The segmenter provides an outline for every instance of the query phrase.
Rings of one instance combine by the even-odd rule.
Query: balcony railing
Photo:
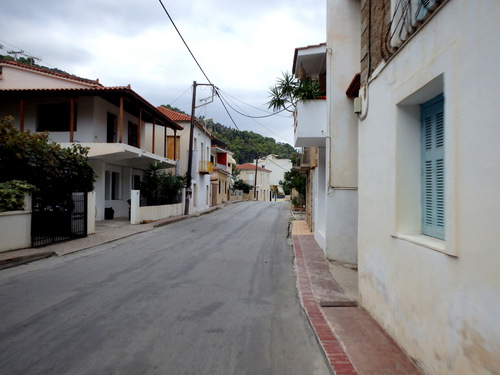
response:
[[[208,174],[213,172],[214,168],[213,163],[209,161],[199,161],[199,173],[202,174]]]
[[[325,147],[327,132],[327,102],[324,98],[315,100],[299,101],[295,112],[294,121],[295,119],[294,133],[295,147]]]

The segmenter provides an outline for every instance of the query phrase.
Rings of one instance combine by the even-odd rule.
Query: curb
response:
[[[295,258],[295,262],[297,277],[297,281],[300,299],[309,321],[315,332],[317,338],[322,348],[331,368],[335,375],[356,375],[358,374],[338,339],[331,330],[327,322],[314,298],[309,277],[306,268],[301,246],[296,235],[292,235]]]
[[[0,270],[6,269],[21,265],[35,261],[51,257],[57,254],[53,251],[44,251],[42,252],[38,252],[34,254],[23,255],[13,258],[0,260]]]

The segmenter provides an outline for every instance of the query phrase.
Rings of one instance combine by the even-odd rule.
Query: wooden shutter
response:
[[[444,98],[442,94],[421,105],[422,139],[422,233],[429,236],[444,239],[445,217],[445,174],[444,151]]]

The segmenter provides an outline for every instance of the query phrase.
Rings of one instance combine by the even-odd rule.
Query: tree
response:
[[[150,164],[141,182],[141,195],[146,198],[147,205],[160,205],[178,203],[180,194],[185,184],[185,178],[180,176],[176,176],[171,173],[166,173],[155,163]]]
[[[238,179],[234,182],[233,187],[233,188],[237,190],[241,190],[245,193],[248,194],[251,188],[251,186],[247,183],[244,181],[240,179]]]
[[[307,77],[301,80],[297,79],[290,73],[284,72],[282,78],[278,78],[276,84],[269,89],[270,99],[268,103],[268,108],[271,108],[275,111],[285,110],[291,112],[295,110],[297,101],[302,100],[313,100],[320,96],[320,92],[319,90],[320,86],[318,81]]]
[[[284,190],[287,195],[291,194],[291,190],[294,189],[299,193],[301,199],[303,200],[305,199],[306,189],[307,183],[306,176],[302,175],[296,170],[293,169],[284,173],[284,180],[279,181],[279,184],[282,185]]]
[[[59,144],[49,141],[48,133],[41,133],[21,132],[12,126],[13,118],[9,116],[0,120],[0,182],[15,180],[24,181],[35,186],[43,194],[69,193],[78,191],[83,192],[92,191],[95,180],[95,174],[88,160],[88,149],[78,144],[74,144],[69,148],[62,148]]]

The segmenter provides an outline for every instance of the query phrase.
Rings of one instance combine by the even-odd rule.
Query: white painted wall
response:
[[[2,239],[0,242],[0,253],[3,252],[31,247],[31,204],[32,200],[30,195],[26,195],[24,201],[24,210],[0,212],[0,238]]]
[[[193,151],[192,178],[192,185],[193,193],[190,202],[190,213],[202,211],[209,208],[211,200],[209,194],[207,198],[207,191],[211,191],[210,182],[210,174],[199,174],[199,160],[210,161],[211,143],[211,135],[207,130],[203,129],[196,124],[193,135]],[[182,176],[187,173],[189,150],[190,126],[190,122],[178,122],[184,129],[176,132],[180,139],[180,157],[178,161],[177,173]],[[173,135],[173,131],[169,129],[167,135]],[[197,193],[193,194],[196,187]]]
[[[153,221],[171,217],[183,215],[184,211],[184,203],[185,192],[182,193],[183,198],[181,203],[175,204],[154,206],[150,206],[140,207],[140,190],[131,190],[131,224],[140,224],[144,222]]]
[[[444,7],[393,59],[370,85],[368,94],[369,110],[367,119],[359,123],[359,302],[429,374],[500,374],[500,274],[498,266],[500,262],[497,233],[500,226],[500,155],[498,146],[500,127],[496,125],[498,95],[495,90],[500,86],[500,76],[495,73],[500,63],[500,43],[497,17],[500,13],[500,2],[493,0],[480,1],[454,0],[448,2]],[[441,90],[445,94],[445,201],[446,221],[445,242],[420,235],[419,164],[419,104],[431,98]]]
[[[360,5],[359,1],[329,0],[327,4],[327,88],[327,129],[325,154],[326,166],[324,187],[318,187],[325,200],[323,208],[319,208],[325,215],[324,221],[319,219],[317,233],[318,242],[325,252],[326,256],[330,259],[353,264],[357,263],[357,221],[358,207],[357,203],[358,171],[357,167],[358,163],[358,117],[353,112],[353,100],[347,97],[345,93],[355,75],[360,69],[360,55],[359,48],[351,48],[359,45],[361,28],[360,23]]]
[[[53,74],[31,70],[30,68],[8,65],[10,64],[0,64],[2,67],[2,73],[0,76],[0,89],[10,89],[57,88],[80,88],[96,86],[98,84],[94,82],[86,82],[72,79],[69,77],[62,77]]]
[[[290,171],[292,168],[292,163],[290,159],[279,159],[273,154],[264,157],[259,159],[258,164],[260,166],[271,171],[269,178],[269,185],[279,185],[279,182],[284,179],[284,173]]]

